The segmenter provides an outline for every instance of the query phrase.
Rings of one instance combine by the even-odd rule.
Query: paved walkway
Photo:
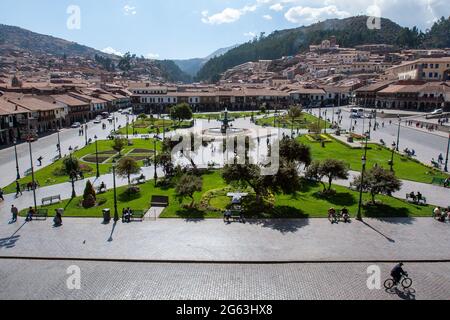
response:
[[[0,225],[0,257],[26,257],[84,259],[115,259],[119,260],[244,262],[305,261],[355,261],[450,260],[450,225],[437,222],[430,218],[422,219],[368,219],[363,223],[354,221],[350,224],[331,225],[327,219],[289,220],[266,220],[250,221],[246,224],[233,223],[229,225],[220,220],[195,220],[163,219],[151,222],[124,224],[120,223],[103,225],[101,219],[65,219],[63,227],[53,228],[51,219],[44,222],[19,223],[11,225]]]
[[[170,300],[278,300],[419,300],[427,299],[444,300],[450,299],[450,263],[419,264],[407,264],[406,268],[413,280],[413,287],[407,290],[389,291],[382,289],[369,290],[367,286],[369,264],[308,264],[258,265],[188,264],[118,263],[67,261],[46,261],[0,260],[0,299],[14,299],[27,300],[31,299],[86,300],[151,300],[155,299]],[[77,266],[81,272],[81,290],[69,290],[67,286],[68,276],[67,271],[70,266]],[[381,283],[388,277],[393,264],[379,264]],[[274,307],[274,315],[280,315],[281,309]],[[221,310],[217,308],[218,312],[211,311],[210,315],[217,315]]]

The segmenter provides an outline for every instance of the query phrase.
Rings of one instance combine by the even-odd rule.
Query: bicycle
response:
[[[394,286],[398,286],[400,283],[404,290],[405,289],[409,289],[412,285],[412,279],[410,278],[409,277],[407,273],[405,273],[400,280],[399,283],[395,283],[395,280],[391,278],[392,279],[389,279],[384,282],[384,287],[388,290],[392,289]]]

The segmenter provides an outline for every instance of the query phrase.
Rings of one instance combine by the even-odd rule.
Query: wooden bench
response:
[[[32,173],[32,169],[31,168],[27,170],[24,172],[25,177],[26,176],[30,176]]]
[[[241,211],[232,210],[228,210],[224,215],[224,220],[225,222],[230,221],[226,218],[228,218],[234,222],[238,222],[245,223],[245,221],[244,219]]]
[[[33,216],[32,218],[36,220],[46,220],[48,217],[48,210],[46,209],[37,209],[37,211]]]
[[[56,195],[56,196],[47,197],[42,199],[42,204],[44,207],[45,203],[49,202],[49,204],[60,203],[61,201],[61,197],[60,195]]]
[[[422,205],[426,205],[427,203],[427,198],[422,196],[421,200],[417,200],[417,196],[415,199],[410,196],[412,195],[408,194],[406,196],[407,203],[408,202],[415,204]]]
[[[151,206],[154,207],[165,207],[169,206],[169,197],[165,196],[152,196],[151,201]]]
[[[433,178],[432,183],[434,185],[445,186],[446,179],[442,178]]]
[[[132,181],[132,183],[137,184],[144,184],[146,181],[146,177],[144,176],[140,176],[142,177],[134,178]]]
[[[145,212],[142,210],[135,210],[131,211],[133,212],[131,219],[131,221],[138,221],[142,222],[143,221],[145,216]]]
[[[107,192],[107,189],[108,188],[99,186],[96,188],[97,194],[102,194]]]

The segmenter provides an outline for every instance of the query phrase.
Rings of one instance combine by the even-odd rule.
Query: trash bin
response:
[[[106,224],[110,222],[111,220],[111,210],[109,209],[103,209],[103,215],[104,223]]]

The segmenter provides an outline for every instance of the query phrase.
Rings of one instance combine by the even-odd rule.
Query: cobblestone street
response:
[[[118,300],[135,299],[158,300],[191,300],[195,299],[232,300],[308,300],[323,299],[340,300],[369,299],[382,300],[437,299],[450,299],[450,263],[421,264],[407,264],[405,268],[414,282],[411,290],[387,292],[383,289],[370,291],[367,286],[368,275],[367,269],[371,264],[303,264],[257,265],[191,264],[113,263],[101,262],[0,260],[0,299],[109,299]],[[81,269],[81,290],[69,290],[66,283],[68,278],[67,268],[75,265]],[[388,277],[392,265],[380,264],[381,272],[381,285]]]

